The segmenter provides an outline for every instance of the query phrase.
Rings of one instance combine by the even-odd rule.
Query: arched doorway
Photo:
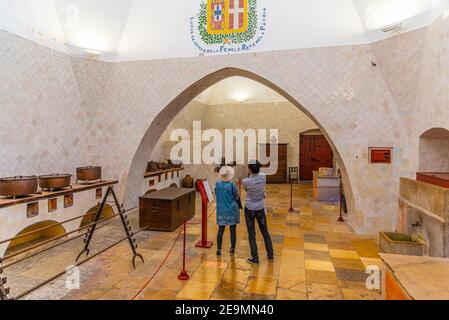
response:
[[[425,132],[420,136],[419,149],[419,172],[449,172],[449,130],[442,128],[433,128]]]
[[[16,237],[21,236],[21,237],[11,241],[6,251],[6,255],[10,254],[15,252],[38,244],[57,237],[63,236],[67,233],[63,226],[56,221],[49,220],[36,223],[27,227],[18,233]]]
[[[247,78],[260,83],[264,85],[282,96],[304,113],[315,123],[330,144],[334,152],[334,156],[343,176],[343,182],[347,195],[348,213],[355,212],[355,202],[353,198],[351,183],[346,168],[345,164],[332,138],[313,114],[312,114],[287,92],[274,83],[252,72],[232,67],[227,67],[212,73],[195,82],[183,91],[173,100],[155,117],[142,140],[135,154],[128,173],[128,177],[124,197],[124,203],[126,208],[131,208],[137,205],[142,183],[143,177],[147,164],[147,158],[156,144],[159,138],[170,123],[182,109],[186,106],[203,91],[220,81],[234,76]]]
[[[82,228],[91,223],[92,223],[93,220],[98,210],[99,206],[97,205],[89,210],[84,216],[80,224],[80,228]],[[100,215],[100,220],[113,217],[114,215],[114,211],[112,207],[106,204],[105,205]],[[84,230],[80,232],[85,232]]]

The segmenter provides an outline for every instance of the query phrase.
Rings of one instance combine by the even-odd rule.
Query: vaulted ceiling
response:
[[[101,59],[115,61],[153,59],[197,56],[199,53],[191,41],[190,28],[190,18],[198,15],[200,3],[205,0],[27,0],[0,0],[0,28],[6,31],[55,49],[69,53],[77,53],[81,48],[104,52]],[[380,31],[383,26],[403,22],[401,33],[427,25],[449,9],[449,0],[259,0],[257,6],[267,8],[267,30],[265,38],[255,51],[262,51],[368,43],[393,35]]]
[[[287,100],[276,92],[264,85],[251,79],[235,76],[236,77],[231,77],[221,81],[210,87],[201,93],[195,100],[207,105],[219,105],[249,103],[264,103],[287,102]]]

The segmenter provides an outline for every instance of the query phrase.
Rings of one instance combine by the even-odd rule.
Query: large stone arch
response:
[[[197,96],[206,89],[220,81],[230,77],[237,76],[244,77],[258,82],[266,86],[281,95],[312,119],[326,137],[334,150],[335,155],[343,175],[343,181],[345,189],[349,214],[356,211],[350,176],[340,152],[332,137],[321,123],[319,119],[286,91],[273,82],[253,72],[233,67],[225,67],[206,76],[195,82],[182,92],[174,99],[154,118],[140,143],[132,161],[129,171],[124,196],[125,207],[130,208],[136,206],[143,178],[144,173],[147,163],[149,154],[166,128],[179,112]]]

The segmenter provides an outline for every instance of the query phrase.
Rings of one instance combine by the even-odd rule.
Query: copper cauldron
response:
[[[48,190],[61,189],[65,188],[70,186],[71,182],[71,179],[72,175],[68,174],[52,174],[50,175],[44,175],[39,177],[39,184],[40,188]]]
[[[97,166],[86,166],[88,167],[84,167],[78,168],[76,169],[77,181],[89,182],[99,180],[101,180],[101,172],[102,168]]]
[[[38,184],[38,180],[37,176],[18,176],[14,177],[0,178],[0,195],[10,197],[15,197],[33,194],[37,193]]]

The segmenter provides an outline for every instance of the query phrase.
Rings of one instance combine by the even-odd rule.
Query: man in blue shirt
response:
[[[249,168],[251,175],[246,179],[244,179],[243,184],[246,192],[245,211],[245,218],[248,231],[249,241],[252,257],[247,260],[251,264],[259,264],[259,259],[256,238],[255,223],[256,219],[263,236],[267,253],[267,257],[269,261],[273,261],[274,255],[272,241],[268,229],[265,204],[266,193],[265,189],[266,185],[266,176],[262,173],[260,173],[261,165],[259,161],[250,161]]]

